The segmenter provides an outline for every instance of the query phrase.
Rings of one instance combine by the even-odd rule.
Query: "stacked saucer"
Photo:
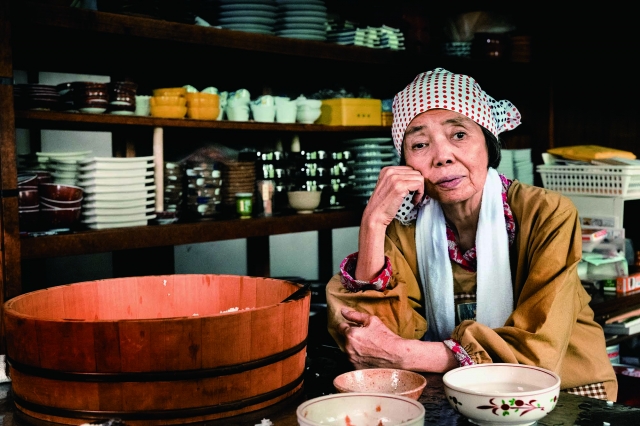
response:
[[[165,212],[175,213],[176,218],[180,217],[184,204],[184,192],[183,188],[184,174],[184,166],[178,162],[164,162],[164,169],[163,178],[164,198],[163,203]]]
[[[222,181],[221,163],[215,162],[188,162],[185,171],[186,197],[186,214],[190,219],[197,220],[208,220],[216,217],[220,212],[220,206],[222,198],[221,190],[223,179]]]
[[[79,162],[87,158],[93,152],[89,150],[88,151],[64,152],[36,152],[36,156],[41,168],[49,171],[52,175],[54,183],[69,185],[77,185],[78,173],[78,168]]]
[[[275,26],[276,30],[276,35],[283,37],[302,39],[306,40],[323,41],[327,40],[327,9],[324,0],[276,0],[278,5],[278,18]]]
[[[377,29],[380,40],[380,48],[384,48],[394,50],[405,50],[404,40],[404,36],[401,30],[384,25]]]
[[[220,4],[220,9],[214,25],[227,29],[264,34],[274,34],[274,26],[276,23],[277,8],[275,0],[219,0]]]
[[[39,84],[17,84],[14,88],[14,100],[16,109],[23,110],[57,110],[61,109],[60,96],[55,86]]]
[[[359,138],[345,141],[349,151],[353,153],[354,159],[349,165],[353,171],[353,180],[352,195],[358,204],[366,204],[376,185],[380,171],[384,167],[399,164],[399,157],[392,142],[392,138]]]
[[[222,168],[222,186],[221,190],[223,209],[228,213],[235,214],[236,210],[236,194],[241,193],[249,193],[254,194],[256,186],[256,178],[255,161],[231,161],[223,163]]]
[[[155,218],[155,193],[153,156],[149,157],[130,157],[126,158],[104,157],[95,157],[87,159],[81,162],[81,172],[78,186],[82,187],[85,193],[82,212],[82,223],[91,229],[103,229],[147,225],[149,220]]]

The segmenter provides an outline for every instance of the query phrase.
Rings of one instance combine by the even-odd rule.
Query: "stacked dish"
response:
[[[207,163],[201,162],[189,162],[185,170],[186,180],[186,214],[195,220],[205,220],[213,218],[220,213],[219,209],[222,198],[221,191],[222,181],[221,164],[216,162]]]
[[[274,34],[274,26],[276,23],[277,8],[275,0],[219,0],[220,4],[220,10],[215,25],[227,29],[264,34]]]
[[[278,6],[278,17],[275,25],[276,31],[276,35],[283,37],[302,39],[306,40],[323,41],[327,40],[327,9],[324,0],[277,0]]]
[[[183,201],[184,197],[183,191],[184,169],[183,164],[176,162],[164,162],[164,169],[163,177],[164,183],[164,198],[163,203],[165,212],[170,212],[175,213],[175,218],[179,217],[183,207]]]
[[[61,108],[60,96],[55,86],[39,84],[19,84],[14,87],[14,100],[16,109],[25,110],[57,110]]]
[[[79,186],[83,187],[85,194],[82,213],[82,222],[90,229],[103,229],[147,225],[149,220],[154,218],[155,192],[153,162],[153,156],[148,157],[130,157],[126,158],[104,157],[94,157],[81,161]]]
[[[345,141],[348,148],[354,155],[354,159],[350,166],[353,171],[353,186],[352,195],[358,204],[366,204],[373,191],[377,182],[380,171],[383,167],[399,164],[399,157],[392,142],[392,138],[359,138]]]
[[[36,152],[36,157],[40,168],[50,172],[54,183],[69,185],[77,185],[78,171],[78,167],[79,161],[85,159],[93,152],[89,150],[87,151],[79,151],[73,152],[69,151],[63,152]]]
[[[109,96],[109,100],[108,113],[116,115],[132,115],[135,113],[136,105],[137,84],[129,81],[122,81],[118,82],[113,82],[108,84]]]
[[[74,109],[78,110],[79,112],[86,113],[100,114],[105,112],[109,104],[109,93],[107,83],[91,82],[73,82],[71,85]]]
[[[249,193],[254,194],[255,190],[256,180],[255,161],[234,161],[232,162],[227,162],[222,165],[222,184],[221,191],[223,208],[229,213],[236,214],[236,193]],[[252,197],[252,204],[255,205],[255,201]]]

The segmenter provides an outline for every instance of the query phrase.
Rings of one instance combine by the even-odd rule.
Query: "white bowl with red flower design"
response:
[[[447,372],[443,377],[445,394],[451,406],[475,424],[484,425],[531,425],[545,416],[555,408],[560,390],[560,377],[553,372],[539,367],[519,364],[503,363],[481,364],[461,367]]]

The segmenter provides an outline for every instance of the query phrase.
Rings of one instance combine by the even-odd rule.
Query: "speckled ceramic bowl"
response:
[[[533,425],[554,409],[558,400],[560,385],[560,377],[551,371],[538,367],[519,364],[499,363],[466,366],[454,369],[446,373],[443,377],[444,388],[447,399],[454,409],[478,425],[510,425],[514,426]]]
[[[333,383],[335,388],[340,392],[364,392],[383,393],[399,395],[418,400],[427,383],[427,381],[425,377],[417,373],[405,370],[386,368],[372,368],[368,369],[356,370],[341,374],[334,379]]]
[[[296,411],[299,426],[349,425],[368,426],[390,425],[415,426],[423,426],[425,417],[425,409],[421,403],[407,397],[382,393],[347,393],[331,394],[311,399],[299,405]]]

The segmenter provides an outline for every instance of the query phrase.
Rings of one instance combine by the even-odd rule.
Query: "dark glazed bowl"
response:
[[[78,201],[82,199],[84,192],[82,188],[77,186],[52,183],[45,183],[40,185],[39,186],[40,196],[47,199],[55,201]]]

